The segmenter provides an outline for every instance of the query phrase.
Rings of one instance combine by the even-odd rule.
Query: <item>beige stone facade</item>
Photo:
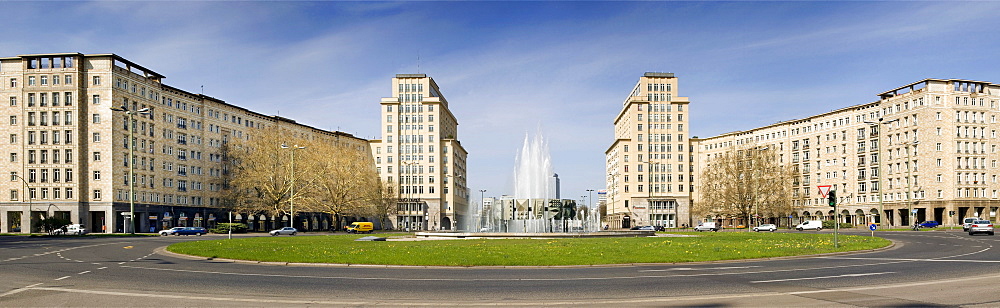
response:
[[[5,102],[0,111],[4,120],[4,142],[0,142],[0,150],[6,157],[0,165],[7,177],[0,185],[0,232],[27,232],[28,208],[33,222],[45,217],[56,216],[87,225],[92,232],[126,232],[123,213],[130,211],[128,195],[128,135],[127,116],[122,112],[111,111],[111,107],[125,106],[130,110],[149,108],[152,114],[135,116],[135,192],[136,230],[142,232],[176,226],[211,226],[219,214],[224,174],[222,146],[230,140],[251,138],[257,132],[276,129],[289,130],[300,137],[321,140],[367,152],[367,141],[345,133],[326,131],[299,124],[290,119],[260,114],[211,97],[182,90],[162,83],[163,75],[113,54],[64,53],[25,55],[0,59],[0,96]],[[318,218],[302,216],[302,227],[319,228]],[[241,219],[264,228],[259,216],[251,220],[247,217]],[[264,217],[273,226],[278,219]]]
[[[997,132],[1000,127],[997,117],[1000,112],[1000,85],[988,82],[953,79],[926,79],[878,94],[878,101],[841,108],[825,113],[748,130],[691,140],[697,159],[695,180],[714,155],[748,144],[777,148],[780,162],[791,166],[796,175],[793,185],[793,212],[786,217],[772,217],[766,219],[785,225],[808,219],[834,219],[833,210],[819,194],[817,185],[829,185],[838,192],[839,221],[855,224],[863,224],[884,219],[883,225],[905,226],[921,221],[933,220],[948,225],[958,225],[962,218],[974,216],[995,220],[1000,200],[997,178],[998,143]],[[695,186],[695,203],[700,188],[700,183]]]
[[[450,110],[448,102],[433,79],[424,74],[397,74],[392,80],[392,97],[382,98],[380,102],[382,139],[369,141],[381,179],[386,183],[395,183],[400,198],[395,215],[389,217],[398,229],[409,230],[453,230],[466,226],[471,214],[468,209],[469,199],[466,174],[466,159],[468,154],[458,139],[458,121]]]
[[[625,228],[642,225],[658,225],[668,227],[678,227],[689,223],[689,209],[692,168],[688,137],[689,99],[678,95],[678,79],[671,73],[644,73],[622,105],[622,109],[614,120],[615,140],[606,151],[607,214],[603,221],[612,228]]]

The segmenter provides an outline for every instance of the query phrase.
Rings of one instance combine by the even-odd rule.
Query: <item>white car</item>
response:
[[[159,235],[163,236],[176,235],[177,232],[183,230],[184,230],[185,227],[176,227],[169,229],[165,230],[161,230],[159,233]]]
[[[981,218],[975,217],[968,217],[963,220],[963,231],[968,232],[970,227],[974,222],[978,220],[982,220]]]
[[[823,228],[822,221],[816,220],[811,220],[801,223],[794,228],[799,231],[808,230],[812,230],[821,231]]]
[[[270,231],[270,235],[274,236],[281,235],[296,235],[297,231],[298,230],[292,227],[284,227],[284,228],[276,230]]]
[[[968,230],[969,235],[974,235],[978,233],[984,233],[991,236],[994,235],[994,225],[990,221],[986,220],[975,220],[970,226]]]
[[[777,226],[773,224],[763,224],[753,228],[753,231],[757,232],[764,231],[774,232],[777,228]]]
[[[706,231],[711,231],[716,232],[720,230],[715,222],[703,222],[694,228],[694,230],[699,232]]]

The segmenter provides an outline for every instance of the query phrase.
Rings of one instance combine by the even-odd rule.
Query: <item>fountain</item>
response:
[[[554,192],[557,190],[553,178],[554,174],[547,142],[538,134],[532,140],[526,135],[520,152],[515,158],[514,181],[514,195],[502,197],[488,206],[481,205],[476,216],[466,228],[472,232],[418,232],[416,236],[483,237],[583,237],[606,236],[649,236],[654,232],[635,231],[615,232],[600,231],[602,227],[598,211],[587,207],[578,207],[575,200],[558,199]]]

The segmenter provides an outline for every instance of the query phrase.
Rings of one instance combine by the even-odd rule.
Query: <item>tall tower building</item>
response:
[[[640,79],[623,103],[623,108],[614,120],[615,140],[606,151],[607,215],[604,222],[614,228],[626,228],[637,225],[661,225],[667,227],[675,227],[688,222],[691,184],[692,162],[688,144],[688,97],[678,97],[678,79],[671,73],[646,72]]]
[[[468,208],[469,193],[466,184],[466,151],[458,140],[458,121],[449,108],[448,102],[433,79],[424,74],[397,74],[392,80],[393,96],[380,99],[382,138],[369,142],[380,175],[385,184],[398,188],[399,200],[396,210],[390,217],[397,228],[407,230],[454,230],[469,217]]]

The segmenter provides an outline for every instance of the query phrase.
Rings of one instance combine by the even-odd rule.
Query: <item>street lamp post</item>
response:
[[[305,149],[307,147],[296,145],[290,147],[283,143],[280,147],[283,149],[291,149],[291,174],[290,197],[290,226],[294,228],[296,219],[295,216],[294,206],[295,190],[295,150]]]
[[[127,223],[125,227],[127,232],[131,234],[135,234],[135,160],[135,148],[136,144],[134,134],[135,127],[134,116],[135,114],[146,115],[152,114],[149,108],[144,108],[136,110],[129,110],[127,106],[124,105],[117,108],[113,107],[109,109],[115,111],[124,112],[128,118],[129,140],[127,145],[130,151],[129,157],[126,159],[129,166],[129,205],[130,209]]]
[[[27,181],[21,176],[16,174],[12,174],[12,176],[17,178],[22,181],[26,188],[23,195],[26,197],[28,204],[27,213],[28,218],[26,223],[22,221],[22,225],[26,225],[27,233],[31,234],[31,218],[32,200],[31,196],[29,192],[30,188]],[[22,232],[24,232],[24,228],[22,228]]]
[[[485,189],[478,190],[481,194],[480,205],[481,203],[480,220],[480,224],[482,221],[483,215],[488,212],[486,212],[485,203],[485,199],[484,195],[486,191]],[[492,215],[488,215],[486,220],[487,224],[487,228],[491,227],[489,223],[492,219]],[[492,209],[490,209],[490,214],[492,211]],[[480,226],[481,230],[482,226]]]
[[[906,151],[907,159],[906,165],[907,169],[907,195],[906,200],[908,207],[908,215],[910,216],[909,223],[916,226],[915,215],[912,207],[913,207],[914,202],[912,197],[911,180],[912,182],[911,169],[915,166],[911,166],[912,162],[910,156],[910,146],[913,146],[915,153],[917,144],[919,144],[919,141],[915,140],[913,141],[900,143],[906,147]]]

